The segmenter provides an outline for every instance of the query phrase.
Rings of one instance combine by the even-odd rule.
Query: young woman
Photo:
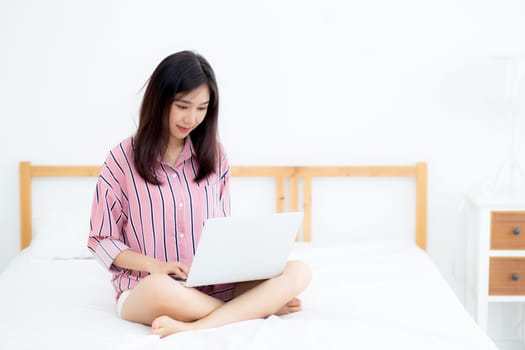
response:
[[[273,314],[281,315],[301,310],[301,301],[296,297],[309,285],[311,274],[307,266],[297,261],[290,261],[281,276],[267,280],[189,288],[183,286],[168,275],[186,278],[206,218],[230,215],[229,183],[230,177],[228,160],[217,135],[219,97],[214,73],[208,62],[200,55],[185,50],[169,56],[160,63],[150,78],[143,98],[138,129],[134,136],[125,140],[110,151],[102,168],[94,195],[88,247],[100,262],[113,273],[112,282],[116,292],[118,314],[124,320],[151,325],[152,332],[162,337],[185,330],[215,327],[238,321],[266,317]]]

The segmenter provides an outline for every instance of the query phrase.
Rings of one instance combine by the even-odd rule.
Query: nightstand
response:
[[[516,307],[523,307],[521,303],[525,303],[525,196],[521,198],[500,196],[491,196],[479,194],[469,194],[468,199],[468,236],[466,306],[482,330],[487,332],[489,302],[516,303]]]

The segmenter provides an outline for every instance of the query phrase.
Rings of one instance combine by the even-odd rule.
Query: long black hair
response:
[[[188,92],[206,83],[210,93],[210,98],[205,118],[189,135],[195,150],[198,166],[196,181],[200,181],[216,171],[218,152],[218,114],[219,100],[217,84],[214,72],[207,60],[200,55],[190,51],[181,51],[166,57],[156,68],[149,79],[145,92],[140,111],[139,126],[134,138],[134,164],[140,175],[147,181],[154,184],[160,183],[155,174],[155,169],[158,165],[159,159],[167,149],[169,138],[169,112],[176,93]]]

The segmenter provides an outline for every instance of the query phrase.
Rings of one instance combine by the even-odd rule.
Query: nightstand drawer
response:
[[[525,295],[525,257],[490,257],[490,264],[489,289],[489,295]]]
[[[525,249],[525,212],[492,212],[491,221],[491,249],[508,249],[512,250],[521,249]]]

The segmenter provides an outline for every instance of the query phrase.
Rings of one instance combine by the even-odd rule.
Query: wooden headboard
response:
[[[237,177],[250,177],[275,178],[276,184],[276,212],[293,211],[304,211],[303,233],[302,237],[303,241],[311,241],[312,195],[312,178],[321,177],[411,177],[415,178],[416,194],[416,226],[415,239],[418,246],[426,251],[427,243],[427,163],[418,163],[412,166],[239,166],[231,168],[231,175]],[[98,177],[101,166],[39,166],[33,165],[29,162],[20,162],[20,246],[22,250],[30,244],[32,237],[32,192],[31,185],[33,177]],[[299,188],[302,183],[302,203],[299,205]]]

